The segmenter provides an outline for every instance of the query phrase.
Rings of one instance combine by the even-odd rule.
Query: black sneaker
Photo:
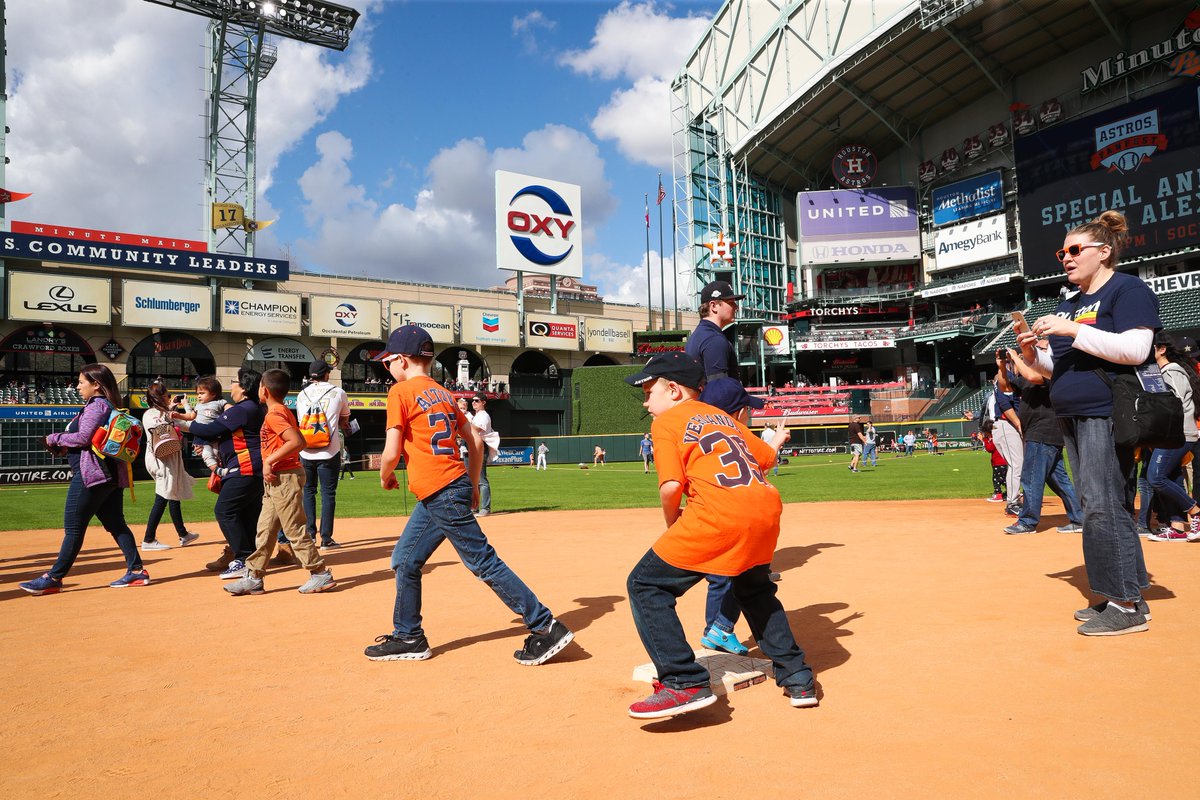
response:
[[[1105,609],[1078,627],[1077,632],[1083,635],[1092,636],[1112,636],[1149,630],[1145,615],[1136,609],[1132,614],[1115,608],[1112,604],[1107,604]]]
[[[1086,622],[1094,618],[1103,612],[1109,603],[1103,599],[1100,603],[1083,609],[1077,610],[1074,614],[1074,619],[1082,622]],[[1152,621],[1152,616],[1146,600],[1140,598],[1136,604],[1137,611],[1144,616],[1147,622]]]
[[[816,707],[819,703],[816,693],[815,686],[810,684],[809,686],[788,686],[784,688],[790,699],[790,702],[793,707]]]
[[[340,548],[342,545],[331,538],[324,541],[320,544],[320,548],[325,549],[333,549]]]
[[[514,653],[514,657],[520,664],[529,666],[538,665],[544,663],[560,652],[569,643],[573,640],[574,633],[555,619],[548,630],[544,633],[531,633],[526,639],[522,649]]]
[[[379,661],[406,660],[428,660],[432,655],[426,637],[422,635],[411,641],[406,641],[390,634],[376,637],[377,644],[366,647],[364,653],[370,660]]]

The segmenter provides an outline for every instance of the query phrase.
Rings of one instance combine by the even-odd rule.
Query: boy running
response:
[[[246,575],[224,589],[232,595],[251,595],[264,593],[263,577],[276,545],[278,532],[282,530],[296,558],[311,576],[299,589],[300,593],[320,593],[336,586],[332,573],[317,552],[312,538],[306,531],[307,524],[302,499],[305,476],[298,455],[306,446],[294,414],[283,404],[291,385],[290,375],[281,369],[271,369],[262,374],[258,399],[268,407],[260,433],[264,494],[256,532],[256,551],[246,559]]]
[[[655,417],[651,429],[663,511],[668,528],[630,573],[627,584],[634,622],[657,671],[654,694],[630,706],[629,716],[646,719],[672,716],[702,708],[715,702],[708,671],[697,663],[675,610],[677,599],[710,574],[732,577],[732,590],[762,651],[772,660],[777,684],[785,689],[794,707],[810,707],[818,704],[812,670],[794,638],[769,576],[769,565],[777,543],[782,506],[778,491],[765,480],[762,470],[774,461],[776,452],[722,410],[696,400],[704,375],[701,365],[685,353],[673,352],[653,357],[642,371],[625,379],[629,384],[643,388],[646,409]],[[681,511],[680,504],[685,494],[689,501]]]
[[[378,356],[396,381],[388,394],[386,442],[379,470],[382,489],[398,489],[395,469],[403,452],[411,488],[419,500],[392,554],[391,565],[396,574],[396,595],[392,633],[381,636],[364,651],[370,660],[425,660],[433,656],[421,624],[422,567],[442,541],[448,538],[469,570],[488,585],[513,612],[521,616],[531,633],[513,657],[522,665],[540,665],[561,651],[573,638],[573,633],[557,620],[492,548],[471,511],[479,502],[479,479],[484,457],[481,434],[455,405],[454,397],[429,376],[435,350],[429,334],[418,325],[404,325],[391,333],[386,350]],[[463,439],[469,451],[470,478],[455,447],[456,436]]]

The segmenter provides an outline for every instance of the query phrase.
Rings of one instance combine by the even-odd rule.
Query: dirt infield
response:
[[[497,514],[482,521],[499,552],[578,636],[561,657],[539,668],[520,667],[512,659],[525,630],[445,546],[433,555],[425,582],[425,624],[435,656],[428,662],[370,663],[361,649],[389,629],[394,587],[387,560],[403,519],[338,521],[338,539],[348,546],[329,557],[340,588],[326,595],[299,596],[300,569],[270,573],[264,596],[231,598],[202,566],[218,552],[215,524],[196,525],[204,538],[193,547],[145,554],[153,586],[117,591],[106,587],[123,567],[109,536],[94,527],[64,593],[35,599],[15,586],[49,567],[60,541],[58,530],[0,535],[0,703],[8,711],[0,722],[0,797],[149,797],[694,798],[737,794],[756,797],[1195,797],[1200,768],[1188,750],[1200,708],[1190,671],[1200,660],[1200,546],[1146,543],[1154,620],[1148,633],[1096,639],[1078,636],[1070,614],[1086,602],[1079,535],[1004,536],[1001,509],[978,500],[788,505],[775,566],[783,575],[779,595],[818,674],[823,704],[814,710],[793,710],[773,681],[741,691],[707,709],[673,720],[639,724],[624,713],[648,688],[630,679],[633,667],[648,660],[636,636],[625,597],[624,578],[662,526],[657,510]],[[699,638],[703,622],[702,586],[681,601],[685,626]],[[1062,524],[1061,507],[1048,502],[1046,524]]]

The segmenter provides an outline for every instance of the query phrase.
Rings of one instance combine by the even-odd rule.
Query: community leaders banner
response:
[[[220,330],[264,334],[300,335],[301,331],[301,299],[299,295],[270,292],[221,288]]]
[[[935,232],[935,262],[930,270],[939,270],[1006,257],[1009,253],[1006,214],[1001,213],[989,217],[940,229]]]
[[[633,352],[633,327],[632,322],[625,320],[613,320],[604,318],[585,317],[582,319],[583,331],[584,351],[611,352],[627,354]]]
[[[315,296],[309,296],[309,331],[311,336],[326,336],[357,339],[381,339],[381,329],[382,301],[358,298]]]
[[[7,317],[14,320],[100,325],[111,324],[111,281],[106,278],[91,278],[53,273],[10,272],[8,284]]]
[[[389,309],[389,321],[387,333],[396,328],[408,324],[419,325],[429,333],[434,342],[443,343],[454,343],[454,306],[429,305],[402,301],[391,301]]]
[[[121,319],[126,326],[137,327],[210,331],[213,327],[212,320],[212,295],[208,286],[123,280],[122,285]]]
[[[800,238],[800,264],[807,265],[886,262],[891,261],[916,260],[921,256],[915,188],[905,186],[857,190],[842,190],[802,192],[797,195],[797,209]]]
[[[461,311],[461,343],[515,347],[520,347],[520,323],[518,315],[515,311],[490,310],[464,307]]]
[[[1062,269],[1055,256],[1067,231],[1111,208],[1123,212],[1129,221],[1131,238],[1127,256],[1145,256],[1200,244],[1200,100],[1200,88],[1194,82],[1074,121],[1055,125],[1028,136],[1017,137],[1014,144],[1017,165],[1021,240],[1025,274],[1032,277],[1060,274]]]
[[[566,350],[579,350],[579,329],[578,318],[567,316],[526,313],[525,319],[526,347]]]
[[[1000,171],[992,171],[931,190],[934,226],[946,225],[983,215],[1001,211],[1004,207],[1003,183]]]

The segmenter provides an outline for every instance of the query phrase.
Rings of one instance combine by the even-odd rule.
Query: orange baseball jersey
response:
[[[261,443],[261,454],[264,459],[280,449],[284,444],[283,432],[288,428],[293,428],[299,431],[295,417],[291,411],[282,405],[277,405],[266,413],[260,433]],[[301,468],[298,452],[289,457],[275,463],[272,468],[276,472]]]
[[[466,473],[456,442],[458,430],[471,424],[457,407],[453,396],[429,376],[420,376],[399,382],[392,387],[387,398],[387,428],[401,428],[402,445],[411,491],[420,499],[426,498]]]
[[[688,501],[679,517],[653,546],[655,553],[668,563],[681,569],[728,576],[737,575],[754,566],[770,563],[777,543],[782,506],[778,491],[765,480],[763,471],[775,461],[774,450],[724,411],[696,400],[687,400],[655,418],[651,430],[659,482],[680,481]]]

